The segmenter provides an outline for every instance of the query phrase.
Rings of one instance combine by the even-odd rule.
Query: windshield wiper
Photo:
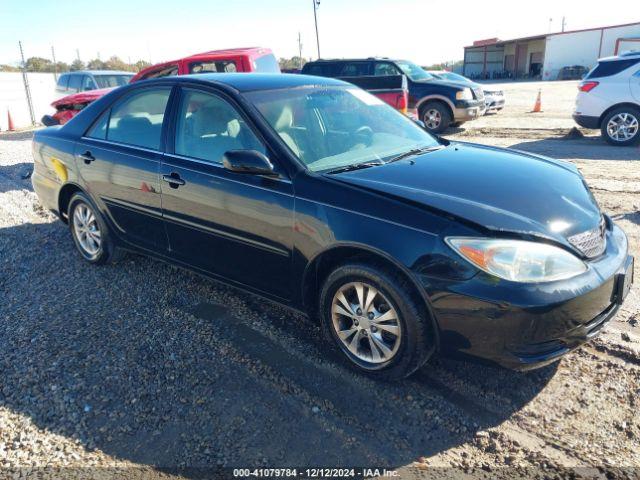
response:
[[[354,164],[349,165],[332,169],[323,173],[333,174],[345,172],[377,166],[386,164],[383,162],[378,160],[378,161],[365,162]]]
[[[390,159],[384,163],[390,163],[404,159],[413,156],[423,153],[426,153],[444,148],[444,145],[439,145],[435,146],[425,147],[419,148],[415,148],[410,150]]]

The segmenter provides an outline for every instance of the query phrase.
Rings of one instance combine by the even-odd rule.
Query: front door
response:
[[[283,174],[276,178],[230,172],[222,166],[224,152],[242,149],[257,150],[271,157],[273,163],[278,164],[247,121],[230,100],[210,92],[186,88],[181,91],[177,104],[174,133],[174,149],[169,148],[161,165],[163,215],[172,255],[183,262],[233,281],[285,299],[291,296],[291,264],[294,197],[291,181]]]
[[[635,74],[631,76],[630,81],[630,85],[631,91],[633,96],[637,102],[640,102],[640,69],[638,69],[635,73]]]
[[[162,154],[161,139],[165,111],[171,91],[171,87],[156,87],[136,90],[115,103],[113,107],[106,111],[76,145],[76,160],[81,176],[88,191],[99,203],[98,207],[108,216],[122,238],[135,245],[145,248],[164,251],[167,247],[167,241],[162,220],[159,171]]]

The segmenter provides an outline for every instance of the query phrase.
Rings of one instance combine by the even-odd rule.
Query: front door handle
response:
[[[168,183],[169,183],[170,187],[175,189],[179,187],[180,186],[185,185],[185,181],[184,180],[180,178],[179,174],[178,174],[174,172],[169,175],[162,175],[162,180]]]
[[[78,155],[78,157],[84,161],[84,163],[88,165],[95,160],[95,158],[91,153],[91,152],[87,150],[83,153]]]

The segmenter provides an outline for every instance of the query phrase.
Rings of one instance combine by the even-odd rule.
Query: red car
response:
[[[280,73],[278,62],[271,50],[267,48],[253,47],[221,50],[206,52],[175,60],[154,65],[140,71],[131,79],[130,83],[142,80],[167,76],[203,73],[247,72]],[[50,104],[56,109],[55,115],[45,115],[42,119],[42,123],[47,126],[64,124],[90,103],[109,92],[113,88],[108,88],[87,91],[66,96]]]

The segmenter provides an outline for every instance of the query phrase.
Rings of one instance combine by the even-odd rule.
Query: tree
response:
[[[302,59],[298,56],[295,56],[288,59],[284,58],[279,58],[279,65],[281,70],[287,70],[298,69],[302,67],[306,62],[307,64],[307,59],[303,58]]]
[[[0,64],[0,72],[17,72],[21,70],[17,67],[9,65],[4,64]]]
[[[79,59],[75,59],[72,63],[70,67],[70,70],[73,71],[83,70],[86,68],[84,62],[83,62]]]
[[[25,65],[26,70],[30,72],[48,72],[53,71],[53,64],[51,60],[45,58],[39,57],[31,57],[26,60]]]
[[[136,63],[131,66],[133,71],[139,72],[140,71],[147,67],[151,66],[151,63],[144,60],[138,60]]]
[[[130,68],[128,64],[127,64],[117,56],[111,56],[104,64],[104,69],[111,70],[129,70]]]
[[[101,70],[106,69],[105,64],[104,62],[97,58],[90,60],[87,64],[87,69],[92,70]]]
[[[61,61],[57,61],[59,62],[56,62],[56,70],[54,70],[58,73],[64,72],[68,72],[70,69],[69,65],[66,63]]]

